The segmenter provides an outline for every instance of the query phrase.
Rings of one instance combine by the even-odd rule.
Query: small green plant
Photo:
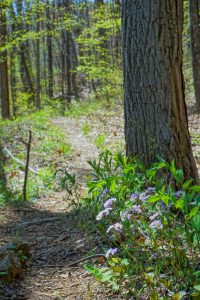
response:
[[[12,158],[5,153],[4,153],[7,159],[4,163],[3,168],[6,174],[7,180],[7,188],[12,192],[12,197],[9,197],[8,193],[5,192],[5,187],[3,190],[0,183],[0,189],[1,193],[0,200],[0,205],[8,201],[12,198],[12,201],[22,200],[22,190],[24,175],[24,165],[26,157],[26,147],[22,141],[27,141],[28,135],[28,131],[32,130],[32,140],[30,158],[30,167],[27,188],[27,198],[30,200],[35,200],[45,193],[56,188],[54,181],[54,173],[57,168],[57,164],[59,164],[71,155],[72,151],[70,146],[66,141],[65,133],[59,128],[53,125],[50,120],[53,113],[52,109],[46,108],[45,110],[22,117],[19,117],[12,121],[0,122],[1,143],[10,151],[15,159]]]
[[[88,136],[88,135],[91,131],[91,127],[89,123],[84,123],[81,128],[84,136]]]
[[[105,146],[106,139],[106,135],[104,134],[99,134],[95,139],[94,144],[95,142],[96,147],[99,148],[103,149]]]
[[[95,230],[98,230],[105,243],[109,248],[106,253],[107,265],[102,267],[89,265],[85,268],[90,272],[100,281],[109,285],[115,291],[121,292],[128,299],[132,295],[139,299],[198,299],[200,295],[200,268],[199,261],[200,237],[200,186],[193,185],[191,179],[185,181],[183,171],[176,168],[174,160],[170,164],[162,160],[152,165],[149,169],[145,168],[141,162],[136,159],[131,160],[119,153],[113,154],[109,151],[104,151],[98,161],[89,162],[94,171],[93,180],[88,183],[88,188],[91,198],[85,200],[85,204],[96,217],[94,222]]]

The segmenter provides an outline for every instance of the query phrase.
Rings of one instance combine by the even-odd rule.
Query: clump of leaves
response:
[[[198,299],[200,295],[200,265],[199,260],[200,238],[200,186],[192,185],[192,179],[185,181],[183,171],[176,168],[174,160],[170,164],[162,160],[152,165],[149,169],[145,168],[141,162],[136,159],[132,160],[118,153],[114,155],[109,151],[105,151],[100,156],[98,161],[89,162],[94,171],[93,178],[88,184],[89,192],[92,198],[86,203],[96,216],[95,226],[103,237],[109,248],[106,254],[108,261],[107,267],[89,266],[85,267],[100,281],[106,283],[116,291],[122,291],[125,296],[133,295],[147,299],[183,299],[183,297]]]

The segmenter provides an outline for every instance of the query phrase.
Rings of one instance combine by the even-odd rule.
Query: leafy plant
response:
[[[109,285],[113,290],[122,292],[126,298],[132,295],[146,299],[182,299],[184,297],[199,297],[200,275],[199,271],[200,265],[198,261],[200,245],[200,186],[193,185],[191,178],[185,181],[183,171],[176,168],[174,161],[170,163],[161,160],[153,164],[149,169],[145,168],[141,162],[136,159],[130,159],[119,153],[113,154],[107,150],[101,154],[98,161],[89,162],[94,171],[93,178],[88,184],[88,190],[92,200],[84,202],[96,216],[95,227],[104,239],[105,244],[111,248],[105,253],[109,263],[106,267],[90,266],[85,267],[99,280]]]
[[[103,148],[105,146],[106,136],[105,134],[99,134],[95,139],[95,141],[94,142],[97,148]]]

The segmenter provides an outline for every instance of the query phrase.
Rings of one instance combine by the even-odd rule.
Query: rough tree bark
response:
[[[198,113],[200,113],[200,0],[191,0],[189,1],[190,9],[190,27],[191,43],[192,57],[193,77],[194,86],[196,102],[196,105]]]
[[[8,57],[7,50],[4,49],[0,54],[0,70],[1,98],[1,106],[2,118],[5,119],[9,119],[10,117],[9,95],[9,90],[8,61]],[[4,48],[5,47],[6,47],[7,34],[6,13],[6,3],[4,0],[0,5],[0,47]]]
[[[176,165],[184,170],[186,178],[191,177],[197,179],[198,175],[192,152],[190,139],[188,129],[188,124],[184,91],[184,82],[182,70],[182,23],[183,15],[182,0],[154,0],[150,1],[140,0],[124,0],[122,4],[123,8],[123,43],[125,103],[125,126],[126,150],[128,156],[138,156],[143,162],[147,166],[156,160],[158,155],[169,162],[175,158]]]

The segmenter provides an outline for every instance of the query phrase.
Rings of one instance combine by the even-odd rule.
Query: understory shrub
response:
[[[121,293],[128,298],[132,295],[138,299],[200,299],[200,186],[193,185],[192,178],[185,181],[183,171],[176,168],[174,160],[170,164],[162,160],[153,164],[148,170],[138,159],[130,159],[118,153],[113,155],[110,151],[106,151],[100,155],[98,161],[89,161],[94,171],[92,179],[88,184],[90,197],[85,200],[85,204],[93,213],[95,227],[103,238],[104,244],[107,249],[105,266],[100,265],[86,265],[86,269],[93,274],[100,281],[105,283],[115,291]]]

